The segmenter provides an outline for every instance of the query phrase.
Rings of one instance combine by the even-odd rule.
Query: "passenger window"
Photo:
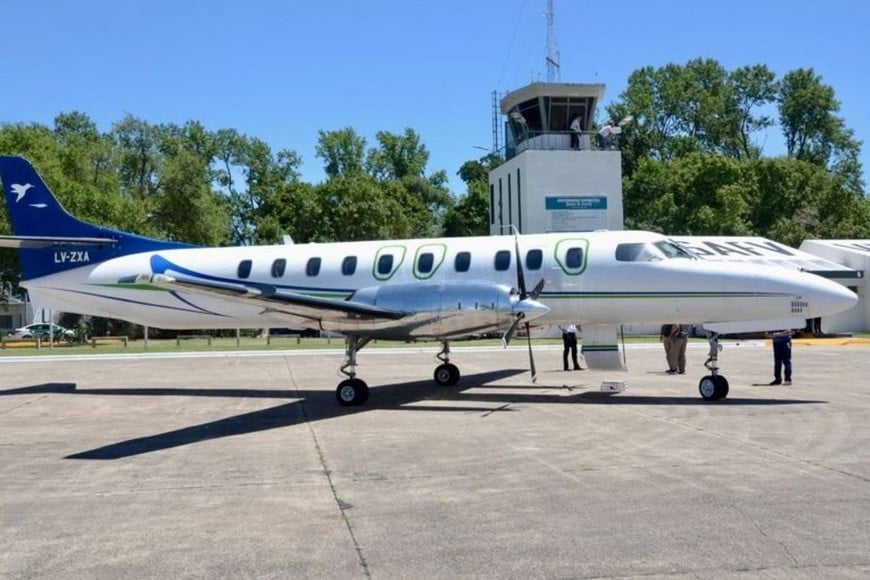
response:
[[[392,272],[392,268],[394,259],[392,254],[383,254],[378,258],[377,269],[378,274],[384,276],[388,275]]]
[[[494,262],[495,270],[498,271],[503,271],[507,270],[510,266],[511,258],[511,252],[507,250],[501,250],[496,253]]]
[[[282,277],[285,271],[286,265],[286,259],[281,258],[275,260],[272,265],[271,272],[272,277],[277,278]]]
[[[583,252],[581,248],[577,247],[572,247],[567,250],[565,263],[567,268],[572,269],[577,269],[581,267],[583,263]]]
[[[539,249],[534,249],[528,251],[526,255],[526,269],[531,270],[537,270],[541,268],[542,264],[543,252]]]
[[[354,274],[357,266],[357,256],[348,256],[343,259],[342,266],[342,275],[349,276]]]
[[[421,254],[418,258],[417,269],[419,273],[423,274],[427,274],[431,272],[433,268],[434,262],[434,256],[431,252],[426,252]]]
[[[252,266],[252,260],[242,260],[239,264],[237,270],[237,274],[239,279],[245,279],[249,277],[251,272]]]
[[[455,271],[460,272],[466,272],[470,269],[471,256],[470,252],[463,251],[458,253],[455,258],[454,267]]]
[[[306,272],[307,276],[313,277],[318,275],[321,267],[321,257],[313,257],[308,260],[306,267]]]

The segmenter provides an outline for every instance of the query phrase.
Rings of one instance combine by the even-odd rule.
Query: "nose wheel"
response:
[[[729,392],[729,384],[726,378],[718,373],[718,354],[723,349],[719,343],[719,334],[715,332],[708,332],[708,340],[710,347],[707,359],[704,364],[711,372],[711,374],[702,378],[699,383],[699,393],[704,400],[711,401],[726,398]]]
[[[702,378],[699,383],[699,393],[703,399],[708,401],[719,400],[727,397],[729,390],[729,385],[727,380],[724,376],[716,374],[717,375],[709,375]]]

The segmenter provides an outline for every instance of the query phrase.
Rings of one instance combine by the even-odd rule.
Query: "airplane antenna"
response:
[[[561,81],[560,74],[560,55],[555,37],[554,26],[554,17],[553,0],[547,0],[547,7],[545,13],[547,25],[547,43],[546,50],[547,82],[552,83]]]

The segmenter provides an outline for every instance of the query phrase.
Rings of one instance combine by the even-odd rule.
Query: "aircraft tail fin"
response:
[[[14,236],[0,236],[0,247],[18,248],[24,279],[31,279],[79,267],[95,264],[115,257],[145,251],[189,246],[185,244],[156,240],[121,231],[90,224],[71,215],[60,204],[28,160],[17,156],[0,156],[0,174],[10,222]]]

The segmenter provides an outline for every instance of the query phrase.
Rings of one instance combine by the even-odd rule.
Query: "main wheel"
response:
[[[457,366],[450,363],[444,363],[435,368],[434,375],[434,379],[437,384],[441,386],[453,386],[457,384],[460,378],[460,372]]]
[[[702,378],[699,383],[699,392],[704,400],[718,400],[727,397],[729,390],[729,385],[727,380],[724,376],[718,375],[709,375]]]
[[[342,381],[336,389],[336,397],[338,402],[344,406],[350,406],[361,405],[368,399],[369,389],[366,383],[360,379],[353,378]]]

